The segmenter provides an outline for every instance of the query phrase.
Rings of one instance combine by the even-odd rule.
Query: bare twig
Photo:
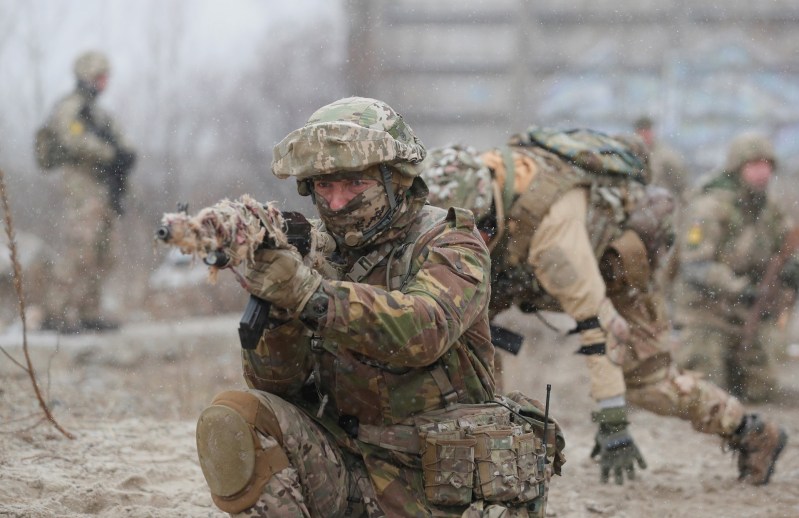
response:
[[[4,172],[0,168],[0,200],[2,204],[5,217],[5,229],[8,239],[8,246],[14,273],[14,286],[18,299],[18,306],[22,325],[23,343],[23,350],[27,367],[23,367],[30,377],[38,402],[48,421],[67,438],[74,440],[75,436],[63,428],[56,420],[42,396],[30,357],[27,341],[25,303],[22,281],[22,273],[17,256],[17,251],[14,232],[13,220],[6,190]]]
[[[0,346],[0,352],[1,352],[7,357],[15,364],[22,369],[26,371],[27,371],[27,369],[23,364],[18,361],[9,353],[4,348]]]

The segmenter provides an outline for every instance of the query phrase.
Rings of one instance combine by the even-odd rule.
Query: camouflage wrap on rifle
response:
[[[166,243],[179,248],[181,252],[203,260],[212,254],[222,252],[228,260],[224,267],[235,267],[245,262],[252,262],[256,250],[268,239],[269,248],[297,250],[289,241],[286,232],[286,223],[283,214],[274,202],[263,204],[256,201],[248,195],[243,195],[238,199],[233,201],[225,199],[212,206],[202,209],[193,217],[184,212],[166,213],[162,216],[161,226],[156,237]],[[305,258],[307,263],[319,265],[324,262],[319,252],[334,245],[329,236],[314,225],[311,229],[310,238],[310,252]],[[211,282],[215,281],[220,268],[209,264],[209,277]]]

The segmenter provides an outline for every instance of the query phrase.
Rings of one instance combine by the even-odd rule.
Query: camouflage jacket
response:
[[[66,148],[71,158],[71,165],[79,169],[90,170],[109,163],[114,159],[118,149],[133,150],[109,114],[96,105],[96,99],[78,87],[76,90],[59,101],[54,107],[49,124],[56,133],[59,141]]]
[[[681,283],[683,295],[680,302],[682,318],[687,322],[698,317],[707,323],[707,318],[719,322],[742,322],[745,308],[736,301],[745,290],[754,286],[760,281],[772,257],[778,253],[787,233],[790,223],[780,209],[765,195],[753,195],[740,185],[734,176],[728,173],[723,173],[708,182],[690,203],[680,238]]]
[[[315,334],[297,320],[285,321],[265,331],[256,350],[243,352],[244,371],[249,385],[281,396],[290,401],[301,400],[312,372],[319,398],[325,401],[324,414],[338,421],[343,416],[355,417],[361,424],[390,425],[406,422],[411,416],[445,407],[447,402],[480,403],[493,398],[493,347],[490,340],[487,310],[489,294],[489,254],[468,212],[457,210],[446,211],[426,205],[417,215],[407,234],[369,254],[347,256],[344,269],[331,257],[332,268],[319,268],[326,278],[321,287],[330,297],[327,316]],[[410,257],[410,268],[403,264],[403,257]],[[407,269],[411,273],[407,280],[400,279]]]

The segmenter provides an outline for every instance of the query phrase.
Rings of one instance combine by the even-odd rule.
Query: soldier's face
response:
[[[773,168],[771,162],[765,160],[749,161],[743,166],[740,173],[742,181],[752,190],[756,192],[761,192],[766,190],[773,173]]]
[[[325,201],[331,211],[337,211],[343,208],[354,198],[368,189],[377,185],[377,180],[362,178],[357,178],[334,180],[330,180],[323,178],[313,180],[314,193]]]
[[[635,131],[638,135],[644,142],[648,147],[652,147],[654,143],[654,131],[650,128],[642,128]]]
[[[97,93],[102,93],[106,89],[108,82],[108,74],[100,74],[94,81],[94,88]]]

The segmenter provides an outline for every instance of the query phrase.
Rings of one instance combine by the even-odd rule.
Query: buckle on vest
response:
[[[368,258],[368,254],[359,258],[346,275],[347,279],[353,282],[361,282],[366,275],[370,272],[374,265]]]

